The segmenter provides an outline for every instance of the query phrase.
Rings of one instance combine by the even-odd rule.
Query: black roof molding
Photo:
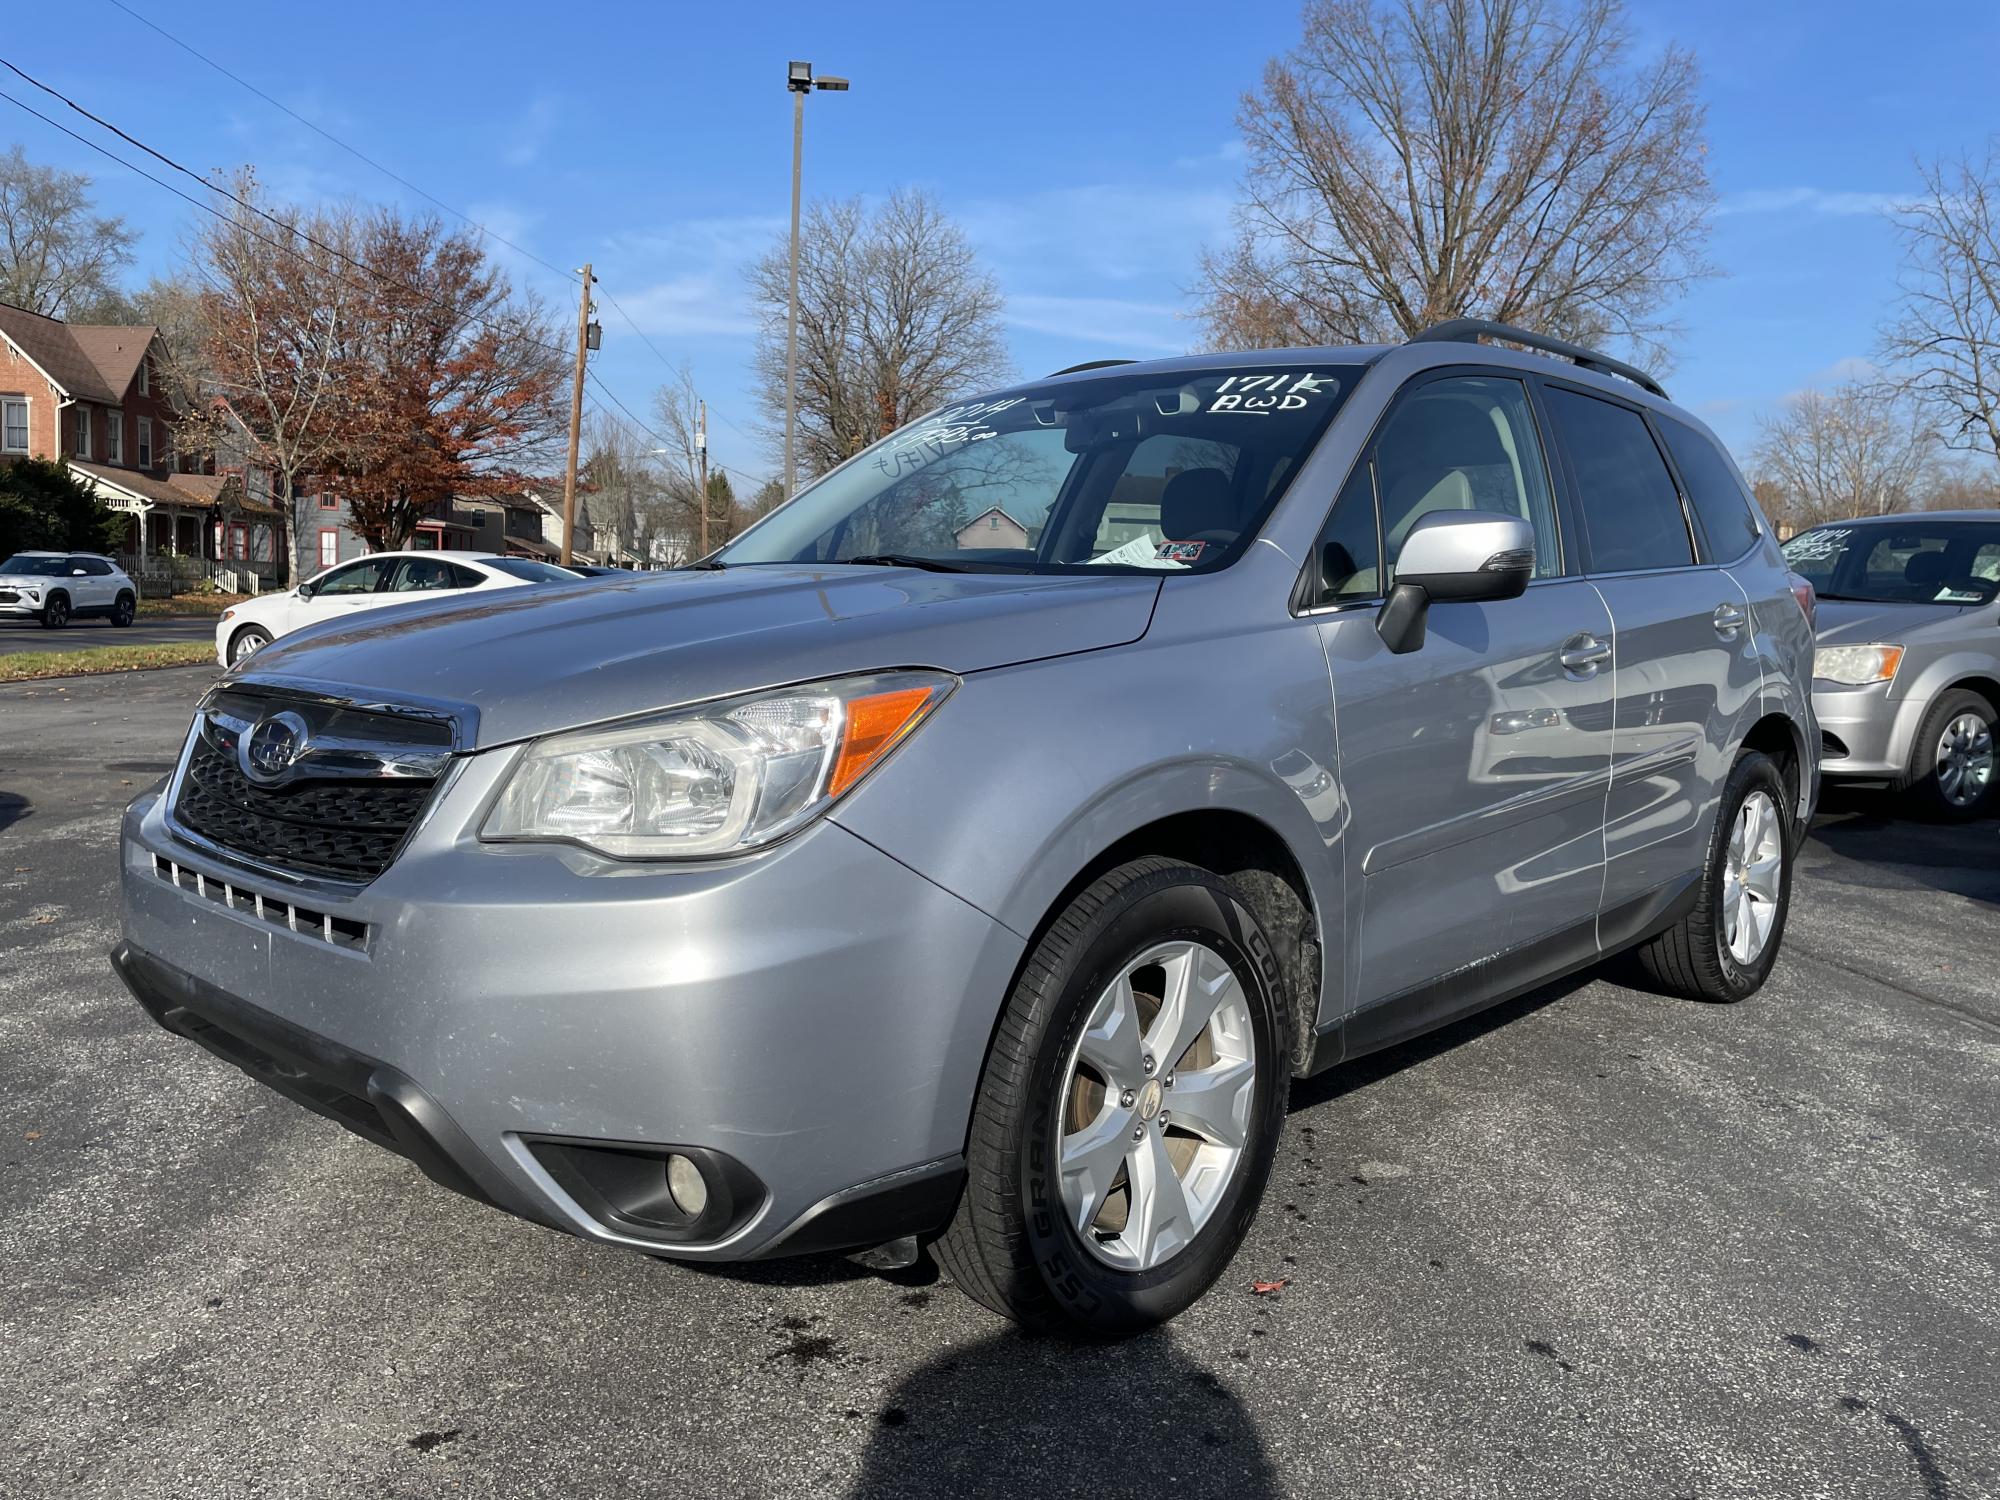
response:
[[[1569,359],[1582,368],[1627,379],[1661,399],[1669,399],[1665,390],[1651,375],[1634,366],[1573,343],[1495,321],[1467,318],[1452,320],[1434,325],[1413,336],[1408,342],[1459,342],[1476,343],[1483,338],[1499,339]]]
[[[1109,358],[1080,363],[1052,373],[1048,378],[1099,369],[1132,364],[1138,362],[1128,358]]]

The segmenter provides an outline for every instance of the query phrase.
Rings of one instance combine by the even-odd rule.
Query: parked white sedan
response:
[[[465,552],[430,550],[375,553],[332,567],[288,591],[253,599],[226,609],[217,623],[216,642],[218,661],[227,666],[245,659],[278,637],[316,623],[375,608],[434,597],[447,592],[516,587],[529,584],[581,581],[581,576],[565,568],[535,560]]]

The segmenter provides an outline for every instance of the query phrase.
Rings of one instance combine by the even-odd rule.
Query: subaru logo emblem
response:
[[[292,711],[284,711],[259,721],[240,741],[238,753],[239,764],[246,775],[254,781],[268,783],[282,778],[304,756],[309,740],[309,729],[302,717]]]

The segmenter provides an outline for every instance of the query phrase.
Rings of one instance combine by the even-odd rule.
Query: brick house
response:
[[[121,560],[140,577],[176,583],[230,568],[267,572],[277,554],[277,511],[241,486],[189,471],[195,465],[174,459],[172,435],[179,414],[160,377],[159,331],[153,326],[74,325],[0,302],[0,459],[30,457],[65,463],[72,474],[90,484],[104,504],[128,518]]]

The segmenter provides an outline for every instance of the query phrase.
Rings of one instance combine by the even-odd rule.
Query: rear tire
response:
[[[121,591],[117,597],[109,619],[113,628],[126,628],[132,625],[136,612],[136,599],[130,591]]]
[[[69,623],[71,616],[71,607],[68,595],[58,592],[50,595],[45,602],[40,619],[44,629],[62,629]]]
[[[1980,693],[1956,688],[1941,695],[1924,716],[1913,745],[1909,770],[1895,785],[1914,815],[1933,821],[1952,822],[1973,820],[1992,808],[1997,714],[1994,706]]]
[[[968,1181],[955,1218],[936,1247],[940,1263],[965,1292],[989,1308],[1034,1329],[1070,1328],[1105,1336],[1127,1335],[1172,1318],[1198,1298],[1224,1269],[1256,1216],[1282,1129],[1290,1073],[1292,1010],[1272,944],[1228,884],[1210,871],[1151,856],[1117,867],[1079,894],[1049,928],[1020,974],[996,1031],[975,1103],[967,1150]],[[1099,1055],[1128,1057],[1133,1078],[1120,1081],[1126,1063],[1094,1073]],[[1118,995],[1123,1021],[1108,1022],[1106,1006]],[[1079,1158],[1108,1164],[1080,1170]],[[1178,1070],[1180,1095],[1167,1080]]]
[[[1758,751],[1744,751],[1725,782],[1693,909],[1672,927],[1632,949],[1631,959],[1648,985],[1660,992],[1712,1003],[1736,1003],[1761,988],[1775,962],[1781,946],[1792,887],[1794,844],[1791,807],[1784,778],[1776,763]],[[1757,891],[1771,892],[1769,902],[1760,902]]]

